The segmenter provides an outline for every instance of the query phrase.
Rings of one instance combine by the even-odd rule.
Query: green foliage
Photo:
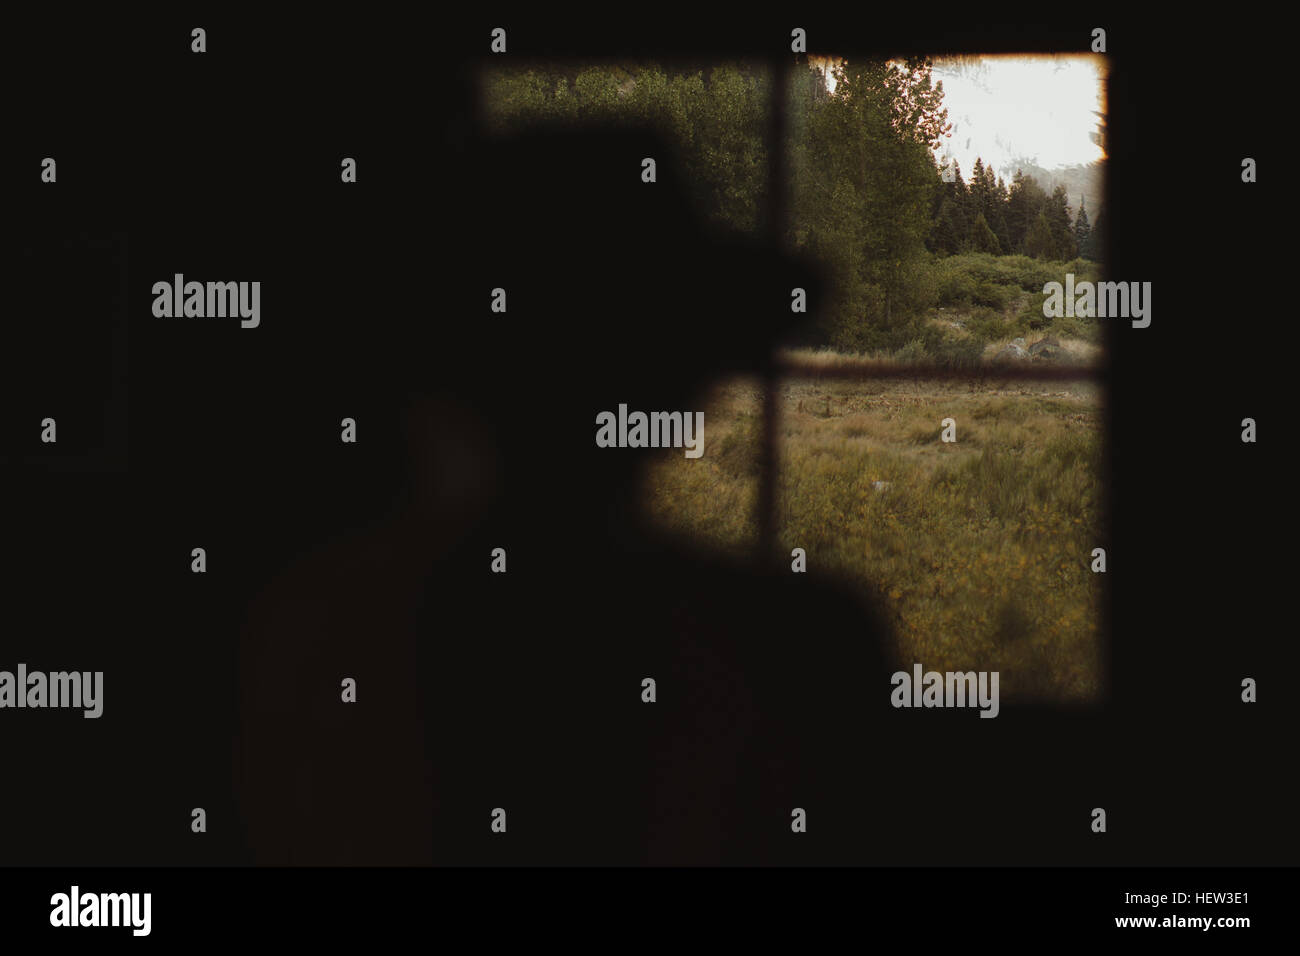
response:
[[[940,184],[931,148],[947,129],[941,86],[932,84],[928,61],[911,60],[900,66],[879,59],[841,64],[835,94],[828,94],[819,76],[812,71],[798,77],[790,92],[791,241],[826,263],[833,277],[832,299],[823,316],[825,341],[842,351],[894,350],[906,345],[918,319],[939,299],[937,285],[927,270],[926,244],[933,230],[932,216]]]
[[[922,339],[918,338],[912,340],[894,354],[894,358],[900,362],[913,363],[919,363],[927,360],[927,351],[925,343]]]
[[[1091,229],[1085,206],[1081,203],[1073,228],[1076,245],[1080,256],[1086,256],[1090,258],[1095,258],[1092,242]]]
[[[970,368],[979,364],[983,355],[984,343],[976,337],[944,341],[930,351],[932,357],[936,364],[944,366]]]
[[[1052,240],[1052,248],[1048,258],[1066,260],[1074,258],[1078,253],[1068,207],[1068,199],[1064,185],[1057,185],[1044,207],[1043,214],[1049,224]]]
[[[707,78],[700,71],[670,75],[653,63],[624,66],[604,65],[571,72],[559,67],[546,70],[501,67],[486,76],[485,119],[489,127],[501,134],[535,124],[651,125],[674,143],[687,180],[695,186],[697,203],[709,221],[745,233],[760,228],[767,200],[767,160],[765,142],[771,83],[765,70],[722,64],[710,69]]]
[[[972,303],[976,292],[976,280],[967,270],[962,268],[963,263],[959,257],[951,257],[938,263],[934,266],[938,279],[938,304],[943,307],[968,306]]]
[[[1001,311],[1008,305],[1015,292],[1006,286],[990,280],[978,280],[975,286],[975,291],[972,297],[972,303],[978,306],[982,306]]]
[[[1040,211],[1033,221],[1026,236],[1025,245],[1025,250],[1028,255],[1037,259],[1049,259],[1054,258],[1057,247],[1051,225],[1044,211]]]
[[[1053,320],[1043,315],[1043,306],[1046,296],[1040,291],[1028,299],[1013,321],[1018,328],[1037,331],[1045,329],[1051,324]]]
[[[1017,171],[1009,187],[977,158],[966,206],[972,216],[982,216],[999,243],[996,251],[973,222],[964,248],[1015,255],[1026,254],[1034,258],[1061,260],[1083,254],[1096,259],[1098,249],[1086,213],[1082,208],[1072,221],[1065,186],[1059,184],[1049,196],[1033,178]],[[930,247],[937,252],[951,254],[964,250],[950,238],[956,213],[940,205],[935,208]]]
[[[985,307],[974,309],[966,320],[966,329],[973,337],[983,342],[991,341],[1006,337],[1008,329],[1000,311]]]
[[[1099,319],[1075,316],[1049,317],[1044,315],[1043,308],[1047,295],[1042,292],[1043,284],[1049,281],[1062,282],[1066,273],[1074,274],[1076,283],[1085,281],[1096,282],[1100,280],[1101,268],[1098,263],[1079,258],[1067,262],[1042,263],[1048,276],[1027,299],[1013,321],[1019,329],[1034,331],[1046,331],[1063,338],[1080,339],[1098,344],[1102,338],[1102,329]]]
[[[935,276],[937,289],[937,304],[944,307],[984,305],[1001,310],[1011,304],[1020,292],[1040,292],[1046,282],[1061,280],[1060,266],[1037,261],[1026,256],[995,256],[987,254],[969,253],[938,259],[931,267]],[[1087,263],[1086,268],[1095,268],[1095,264]]]
[[[997,254],[1000,250],[1000,244],[995,234],[989,226],[983,213],[978,213],[972,228],[970,238],[970,246],[973,251],[986,253]]]
[[[798,70],[787,90],[788,244],[822,262],[831,277],[828,299],[819,309],[815,341],[848,352],[916,354],[943,361],[964,362],[977,340],[1002,338],[1010,328],[1042,328],[1041,291],[1045,282],[1061,280],[1061,261],[1083,255],[1068,266],[1079,278],[1092,274],[1101,247],[1102,217],[1090,225],[1082,208],[1072,222],[1063,186],[1047,195],[1032,178],[1018,173],[1008,186],[978,159],[968,183],[953,160],[954,182],[942,182],[933,152],[949,130],[941,83],[933,83],[928,60],[915,58],[901,62],[871,59],[841,63],[832,95],[819,69]],[[503,135],[531,124],[650,125],[665,134],[708,222],[750,234],[764,228],[769,202],[766,139],[772,83],[766,68],[724,63],[707,68],[670,71],[651,61],[576,67],[495,67],[485,78],[485,122]],[[928,323],[938,307],[971,311],[972,334],[957,341],[935,336]],[[1025,292],[1037,301],[1018,309]]]
[[[1101,261],[1105,254],[1106,248],[1107,225],[1104,207],[1098,213],[1095,220],[1092,224],[1090,232],[1090,248],[1081,253],[1091,260]]]
[[[1026,253],[1026,244],[1029,231],[1047,199],[1047,195],[1032,177],[1027,177],[1017,171],[1010,189],[1007,201],[1005,214],[1010,242],[1009,253]]]
[[[1059,281],[1059,271],[1050,264],[1041,262],[1025,255],[1002,257],[998,262],[998,267],[1024,292],[1041,292],[1046,282]]]
[[[1061,274],[1070,273],[1074,275],[1076,283],[1084,280],[1094,282],[1101,281],[1101,268],[1098,262],[1083,258],[1076,258],[1061,267],[1055,279],[1046,281],[1061,281]],[[1041,283],[1038,290],[1041,291]]]

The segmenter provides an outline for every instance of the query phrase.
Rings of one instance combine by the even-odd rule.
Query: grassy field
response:
[[[1091,550],[1099,544],[1101,409],[1098,387],[1083,383],[998,383],[995,372],[980,383],[895,380],[870,383],[788,378],[781,387],[777,494],[779,541],[785,555],[795,546],[807,550],[809,573],[834,573],[890,609],[899,642],[896,652],[900,667],[919,661],[929,670],[999,670],[1003,698],[1085,700],[1099,692],[1101,576],[1090,572]],[[726,553],[751,557],[757,544],[756,504],[761,433],[761,392],[751,379],[717,385],[705,406],[705,454],[692,462],[676,451],[657,453],[647,473],[644,500],[654,523]],[[941,419],[955,418],[957,443],[940,442]]]

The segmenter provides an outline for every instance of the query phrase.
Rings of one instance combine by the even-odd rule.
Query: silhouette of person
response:
[[[713,864],[851,860],[858,847],[852,825],[803,844],[791,839],[794,808],[859,806],[865,783],[861,749],[868,739],[879,754],[879,714],[888,707],[887,628],[877,613],[815,574],[792,574],[788,557],[738,566],[646,525],[638,493],[647,450],[596,447],[596,414],[607,409],[697,412],[702,389],[722,373],[760,370],[789,321],[790,288],[814,282],[768,246],[720,238],[703,227],[664,144],[644,134],[569,131],[481,144],[465,160],[479,185],[473,221],[445,225],[466,251],[445,284],[455,287],[432,332],[413,329],[400,363],[410,385],[403,418],[409,454],[402,508],[297,564],[264,590],[249,610],[244,647],[246,697],[240,746],[241,790],[255,860],[300,864]],[[641,182],[641,158],[659,156],[657,183]],[[506,289],[506,312],[489,312],[489,289]],[[343,678],[357,680],[357,703],[341,702]],[[674,467],[710,468],[707,416],[704,456]],[[491,571],[495,548],[505,550],[505,573]],[[496,810],[504,811],[505,833],[492,829]]]

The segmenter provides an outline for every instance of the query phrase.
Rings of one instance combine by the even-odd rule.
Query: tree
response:
[[[967,248],[971,229],[971,219],[969,211],[970,197],[958,162],[955,158],[949,160],[953,174],[951,182],[941,182],[934,203],[934,221],[930,236],[930,249],[944,255],[950,255],[962,252]]]
[[[978,214],[972,228],[970,238],[971,247],[974,251],[990,253],[996,255],[1001,253],[999,241],[982,214]]]
[[[952,159],[954,174],[954,182],[944,184],[945,194],[952,206],[953,218],[964,245],[970,230],[970,225],[973,218],[971,193],[963,176],[958,160]]]
[[[791,207],[795,240],[827,264],[833,273],[832,300],[823,312],[828,337],[836,347],[857,350],[895,347],[933,294],[919,267],[932,233],[937,190],[942,186],[932,151],[950,128],[942,104],[942,87],[932,83],[929,60],[910,59],[902,63],[879,60],[849,61],[837,66],[835,93],[821,100],[812,94],[816,85],[797,83],[793,109],[791,128],[805,131],[805,142],[793,142],[791,169],[793,188]]]
[[[1010,232],[1007,220],[1007,208],[1009,197],[1008,188],[1000,176],[996,179],[992,217],[988,220],[990,227],[998,239],[1002,254],[1010,254],[1011,250]]]
[[[990,216],[994,199],[993,194],[993,185],[981,158],[977,157],[973,168],[970,186],[973,208],[973,213],[984,217],[987,222]]]
[[[766,144],[769,80],[765,72],[722,63],[707,71],[667,72],[653,62],[578,68],[567,66],[522,70],[502,67],[487,74],[486,123],[495,130],[506,131],[528,124],[648,124],[665,134],[676,146],[699,207],[710,221],[745,233],[757,230],[767,202]]]
[[[1079,255],[1089,258],[1094,258],[1091,239],[1091,230],[1083,198],[1081,197],[1080,207],[1074,223],[1074,236]]]
[[[946,198],[941,202],[939,214],[935,221],[931,236],[931,249],[943,255],[953,255],[964,251],[967,246],[970,230],[965,224],[965,218],[955,202]]]
[[[960,251],[969,241],[973,219],[966,183],[941,184],[933,152],[950,132],[941,84],[933,81],[929,59],[841,62],[831,94],[820,70],[804,67],[787,90],[788,242],[825,263],[832,277],[829,301],[819,312],[826,319],[825,338],[838,347],[855,349],[896,348],[929,306],[935,292],[923,269],[927,248]],[[650,124],[670,137],[699,207],[710,221],[747,233],[761,229],[768,202],[767,134],[771,79],[766,70],[730,64],[669,71],[650,61],[592,67],[496,68],[486,78],[485,123],[505,133],[528,124]],[[986,228],[996,229],[996,219],[986,218]]]
[[[1063,184],[1057,184],[1044,207],[1044,214],[1049,225],[1054,247],[1052,258],[1063,260],[1073,259],[1077,252],[1069,209],[1066,188]]]
[[[1007,197],[1005,186],[990,166],[984,165],[981,157],[977,157],[972,173],[969,194],[967,218],[971,225],[968,235],[974,243],[977,231],[973,225],[977,217],[982,217],[986,225],[998,239],[998,245],[1003,253],[1010,250],[1010,237],[1006,217],[1005,205]]]
[[[1032,177],[1023,175],[1019,169],[1013,178],[1007,201],[1005,214],[1009,241],[1009,252],[1016,253],[1027,252],[1026,246],[1027,234],[1046,201],[1047,196]]]
[[[1030,226],[1025,239],[1025,253],[1036,259],[1051,259],[1055,257],[1057,246],[1044,210],[1040,210]]]
[[[1099,210],[1090,232],[1090,257],[1095,261],[1101,261],[1107,253],[1107,237],[1105,207]]]

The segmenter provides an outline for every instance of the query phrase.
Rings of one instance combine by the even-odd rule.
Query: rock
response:
[[[1003,361],[1024,359],[1027,355],[1025,349],[1014,342],[1001,349],[994,357],[994,361]]]
[[[1011,345],[1015,346],[1023,350],[1025,347],[1025,339],[1022,337],[1018,337],[1012,340]]]
[[[880,493],[887,491],[892,486],[890,482],[876,480],[871,483],[873,489]]]
[[[1061,353],[1060,343],[1053,337],[1049,336],[1035,343],[1028,350],[1030,355],[1035,357],[1048,359],[1058,357]]]

